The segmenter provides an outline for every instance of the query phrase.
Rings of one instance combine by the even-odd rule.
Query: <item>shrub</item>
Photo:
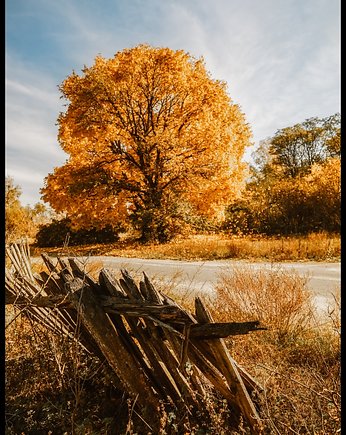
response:
[[[120,227],[117,231],[113,227],[108,226],[103,229],[93,229],[87,230],[83,229],[77,230],[72,229],[71,221],[67,218],[60,220],[54,220],[49,224],[41,226],[36,236],[36,245],[39,247],[48,247],[61,246],[67,243],[72,246],[99,243],[110,243],[119,240]]]
[[[270,269],[263,267],[256,269],[250,266],[233,266],[231,271],[226,267],[220,275],[220,279],[216,287],[219,302],[223,305],[219,308],[217,302],[214,306],[216,310],[220,309],[224,314],[228,313],[232,321],[239,321],[258,320],[272,331],[276,339],[280,341],[290,339],[297,336],[309,323],[313,315],[311,294],[307,288],[307,278],[302,278],[296,273],[282,269],[278,266],[272,265]]]

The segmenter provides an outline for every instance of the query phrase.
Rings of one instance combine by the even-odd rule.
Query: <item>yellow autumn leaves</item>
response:
[[[66,212],[77,226],[102,227],[119,221],[134,222],[141,231],[143,238],[160,239],[159,231],[169,235],[169,228],[156,230],[161,225],[153,220],[170,222],[181,217],[175,214],[179,201],[188,202],[197,214],[211,217],[217,215],[232,197],[239,195],[245,174],[245,165],[240,162],[245,149],[250,143],[251,132],[239,107],[233,103],[227,93],[225,84],[210,77],[202,59],[195,59],[181,50],[176,51],[166,48],[154,48],[148,45],[140,45],[131,49],[123,50],[110,59],[97,57],[93,66],[84,69],[80,76],[74,73],[63,82],[60,89],[68,104],[67,111],[59,116],[59,141],[63,150],[69,155],[67,163],[47,176],[42,192],[44,200],[50,203],[54,209]]]

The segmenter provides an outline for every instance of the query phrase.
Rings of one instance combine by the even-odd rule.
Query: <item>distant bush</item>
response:
[[[119,236],[120,228],[115,230],[113,227],[108,226],[103,229],[91,229],[87,230],[83,229],[77,230],[72,229],[71,221],[67,218],[60,220],[53,220],[51,223],[41,226],[36,236],[36,245],[39,247],[48,247],[63,246],[65,243],[71,246],[101,243],[110,243],[119,240]]]
[[[341,188],[340,179],[341,169],[340,158],[329,158],[324,163],[312,165],[308,173],[294,178],[276,176],[271,178],[262,178],[249,183],[242,198],[236,199],[226,208],[223,229],[233,234],[261,234],[270,236],[277,235],[305,235],[318,232],[339,233],[341,229]]]

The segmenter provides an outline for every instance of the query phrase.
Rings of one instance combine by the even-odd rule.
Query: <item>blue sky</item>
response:
[[[203,56],[207,67],[213,78],[226,81],[229,94],[234,102],[239,105],[252,129],[254,146],[245,155],[246,161],[261,140],[274,135],[277,130],[303,121],[313,116],[325,117],[340,111],[340,55],[341,29],[340,0],[58,0],[6,0],[5,7],[6,144],[5,149],[5,171],[22,190],[21,203],[33,205],[40,200],[40,189],[47,174],[65,162],[68,156],[62,151],[57,141],[57,117],[64,107],[58,88],[62,81],[74,71],[79,74],[84,65],[91,66],[97,54],[110,58],[117,52],[141,43],[184,50],[197,58]]]

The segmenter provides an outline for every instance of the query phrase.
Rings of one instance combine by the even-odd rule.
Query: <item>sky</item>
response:
[[[341,111],[341,23],[340,0],[58,0],[5,0],[5,176],[11,177],[22,192],[20,199],[22,205],[33,205],[41,200],[40,190],[44,184],[44,178],[66,162],[68,155],[63,152],[57,139],[59,113],[66,110],[66,101],[62,99],[58,86],[74,71],[81,75],[83,66],[92,66],[97,55],[110,58],[120,51],[145,43],[157,47],[168,47],[175,50],[182,49],[195,58],[203,57],[212,78],[226,82],[228,93],[235,104],[239,106],[252,130],[252,145],[243,157],[251,163],[251,153],[255,151],[261,140],[274,136],[277,130],[294,125],[314,116],[323,118]]]

